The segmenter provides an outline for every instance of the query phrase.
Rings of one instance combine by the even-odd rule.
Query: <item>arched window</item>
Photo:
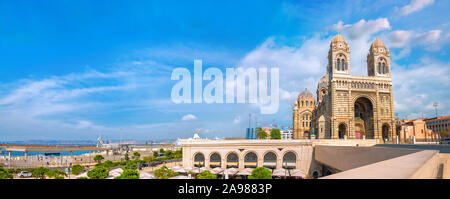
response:
[[[296,155],[292,152],[287,152],[283,157],[282,161],[283,167],[283,168],[288,169],[295,169],[296,165],[295,167],[296,161]]]
[[[381,63],[379,63],[378,66],[378,74],[381,74]]]
[[[382,66],[382,71],[384,75],[385,73],[385,63],[383,63]]]
[[[337,71],[341,70],[340,69],[340,59],[338,59],[337,62]]]
[[[194,166],[197,167],[204,167],[205,163],[205,158],[203,154],[201,153],[197,153],[194,157]]]
[[[304,101],[301,101],[302,108],[304,105]]]
[[[227,157],[227,168],[233,168],[231,167],[238,168],[239,166],[239,159],[237,154],[233,152],[234,153],[230,153]]]
[[[344,59],[342,59],[342,68],[341,66],[342,71],[345,71],[346,69],[346,63]]]
[[[302,127],[305,127],[305,122],[303,122],[302,125]]]
[[[216,153],[213,153],[210,157],[210,168],[221,167],[221,158],[220,154]]]
[[[257,166],[257,164],[258,158],[256,154],[252,152],[250,152],[246,154],[244,158],[244,167],[247,168],[256,168]]]
[[[268,152],[268,153],[264,155],[264,158],[263,163],[264,167],[272,169],[275,169],[276,167],[277,158],[276,154],[272,152]]]

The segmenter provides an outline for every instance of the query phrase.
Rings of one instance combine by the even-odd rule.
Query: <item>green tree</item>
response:
[[[129,161],[129,156],[127,152],[124,157],[125,162],[126,161]]]
[[[165,156],[169,159],[173,159],[173,152],[171,150],[167,150],[166,152],[165,150]]]
[[[0,179],[13,179],[13,175],[6,169],[1,166],[0,167]]]
[[[137,159],[136,160],[140,158],[141,154],[138,152],[134,152],[133,157],[133,159]]]
[[[114,178],[117,179],[139,179],[140,175],[138,171],[134,169],[124,169],[121,175]]]
[[[247,177],[249,178],[247,179],[272,179],[272,174],[270,170],[264,167],[259,167],[253,170],[251,175]]]
[[[67,175],[66,173],[62,171],[57,169],[52,169],[54,170],[48,170],[50,171],[46,172],[46,174],[49,178],[60,179],[64,179],[64,176],[68,176]]]
[[[164,154],[165,152],[165,151],[162,147],[159,152],[160,154]]]
[[[143,161],[148,163],[152,162],[156,160],[156,158],[152,156],[147,156],[143,158]]]
[[[49,170],[49,169],[44,167],[40,167],[36,169],[32,172],[32,176],[36,177],[37,178],[45,179],[46,174]]]
[[[104,161],[104,157],[101,155],[96,155],[93,160],[97,162],[99,165],[103,159]]]
[[[203,171],[197,175],[197,178],[200,179],[217,179],[217,176],[209,171],[208,170],[204,170],[206,171]]]
[[[139,167],[138,166],[136,161],[128,161],[124,167],[122,168],[127,169],[135,170]]]
[[[154,172],[154,176],[158,179],[167,179],[171,177],[177,176],[179,174],[177,173],[172,171],[172,170],[165,166],[162,166],[162,167]]]
[[[88,170],[87,176],[91,179],[105,179],[109,174],[109,172],[107,168],[102,166],[98,166],[93,169],[89,171]]]
[[[260,128],[257,130],[257,135],[259,139],[266,139],[268,135],[266,131],[265,131]]]
[[[273,139],[281,139],[281,134],[279,129],[272,129],[270,135],[272,140]]]
[[[106,161],[99,166],[104,166],[105,167],[109,170],[113,167],[117,166],[116,165],[115,163],[110,160],[108,160]]]
[[[182,158],[182,150],[180,149],[181,150],[176,150],[174,153],[173,157],[177,159]]]
[[[154,151],[153,154],[154,157],[158,157],[158,152],[156,151]]]
[[[72,174],[77,175],[81,174],[85,168],[84,166],[77,164],[76,164],[72,166]]]

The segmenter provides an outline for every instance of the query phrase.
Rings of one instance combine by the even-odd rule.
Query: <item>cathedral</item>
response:
[[[295,139],[308,139],[313,136],[320,139],[376,139],[389,140],[393,139],[395,128],[393,96],[390,65],[390,54],[384,43],[377,38],[371,45],[367,58],[367,70],[368,76],[351,75],[350,56],[350,49],[344,38],[339,34],[333,37],[328,54],[328,63],[326,69],[326,73],[319,81],[316,93],[318,100],[314,100],[313,94],[306,90],[299,94],[298,99],[294,102],[293,113],[293,126]]]

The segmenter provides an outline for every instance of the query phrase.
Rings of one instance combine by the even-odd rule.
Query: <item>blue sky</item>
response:
[[[325,73],[327,53],[331,39],[339,29],[350,45],[352,74],[366,75],[365,57],[371,42],[378,36],[391,51],[392,71],[394,90],[395,111],[400,118],[434,117],[433,102],[439,102],[439,115],[449,115],[450,63],[449,53],[450,31],[450,2],[442,0],[360,1],[229,1],[223,3],[207,1],[61,1],[0,1],[0,99],[0,140],[51,139],[94,139],[98,136],[113,139],[127,138],[145,140],[166,138],[191,137],[194,131],[199,131],[201,137],[244,137],[249,112],[261,122],[291,126],[291,107],[298,93],[306,88],[314,93],[319,79]],[[192,71],[193,59],[202,59],[204,68],[213,68],[271,66],[280,68],[280,109],[275,115],[260,115],[258,106],[250,104],[174,104],[170,98],[171,88],[177,82],[170,80],[172,69],[179,67],[187,67]]]

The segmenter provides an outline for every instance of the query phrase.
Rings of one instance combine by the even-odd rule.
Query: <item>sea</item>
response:
[[[46,153],[58,153],[61,155],[70,155],[70,152],[68,151],[32,151],[27,153],[28,156],[39,155],[43,155]],[[95,152],[97,151],[74,151],[73,150],[72,155],[79,155]],[[11,154],[11,156],[24,156],[25,154],[25,152],[17,151],[12,151]],[[7,151],[2,148],[0,148],[0,156],[7,156],[9,155]]]

